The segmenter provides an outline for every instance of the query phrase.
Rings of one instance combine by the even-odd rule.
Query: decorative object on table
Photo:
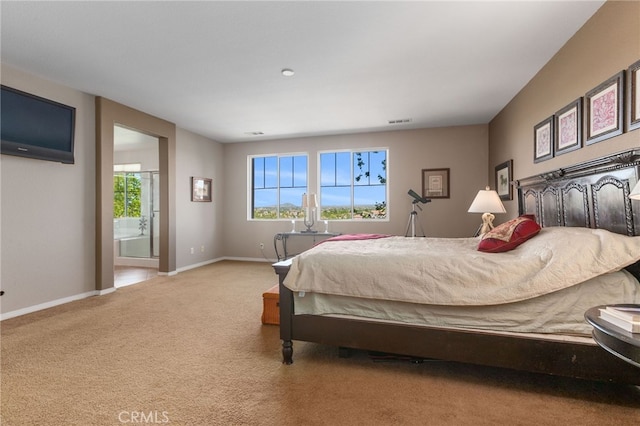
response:
[[[553,139],[554,137],[554,133],[553,129],[554,123],[553,116],[550,116],[534,126],[534,163],[536,163],[547,160],[553,157],[554,153],[553,151],[554,145]]]
[[[623,128],[623,100],[624,71],[621,71],[590,91],[585,96],[585,113],[586,117],[585,136],[585,140],[587,145],[595,143],[622,134]]]
[[[307,229],[300,232],[309,233],[315,233],[318,232],[312,229],[315,223],[315,217],[317,205],[317,201],[316,194],[308,194],[304,193],[302,196],[302,206],[304,214],[304,224]]]
[[[512,190],[513,173],[512,169],[513,165],[513,160],[509,160],[495,167],[495,187],[498,194],[501,200],[513,200],[513,188]]]
[[[640,60],[630,66],[627,71],[627,97],[626,130],[629,131],[637,129],[640,129]]]
[[[212,179],[197,177],[191,177],[191,202],[212,202]]]
[[[554,115],[555,119],[554,126],[555,132],[554,143],[555,141],[554,149],[555,155],[559,155],[579,149],[582,145],[582,98],[580,97],[561,109]]]
[[[433,198],[450,198],[450,168],[441,168],[439,169],[422,169],[422,197]]]
[[[145,231],[147,227],[147,220],[146,216],[141,216],[139,220],[139,224],[140,236],[143,236]]]
[[[329,222],[328,220],[324,220],[324,222],[325,228],[324,233],[329,233]]]
[[[599,309],[601,318],[606,321],[624,330],[634,333],[640,333],[640,305],[635,306],[633,305],[617,305],[615,306],[608,306]]]
[[[296,229],[295,220],[291,220],[291,222],[292,228],[290,232],[295,233],[296,231]]]
[[[483,190],[479,191],[468,210],[469,213],[483,213],[482,218],[482,222],[475,234],[475,236],[482,235],[494,228],[493,223],[495,217],[493,213],[506,213],[506,210],[498,194],[495,190],[490,190],[489,185]]]

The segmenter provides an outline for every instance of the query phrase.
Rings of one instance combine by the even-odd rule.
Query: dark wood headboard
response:
[[[635,201],[628,198],[631,190],[640,177],[640,148],[607,156],[594,160],[515,181],[518,191],[519,214],[534,214],[538,223],[543,227],[558,226],[573,226],[606,229],[616,233],[633,236],[640,235],[640,201]]]

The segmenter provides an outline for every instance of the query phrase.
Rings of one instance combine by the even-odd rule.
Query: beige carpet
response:
[[[260,321],[262,307],[261,294],[277,282],[269,264],[225,261],[168,277],[157,277],[144,283],[120,289],[110,295],[91,298],[2,322],[1,425],[106,425],[139,424],[202,425],[547,425],[638,425],[640,420],[640,388],[603,384],[442,362],[409,363],[371,361],[366,353],[358,352],[349,359],[338,358],[336,349],[308,343],[294,342],[294,365],[282,366],[278,326],[263,326]]]

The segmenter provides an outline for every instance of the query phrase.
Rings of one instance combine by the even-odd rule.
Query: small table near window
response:
[[[340,235],[340,233],[318,232],[284,232],[275,234],[274,239],[274,247],[278,261],[285,260],[296,255],[318,243],[328,238]],[[295,253],[291,253],[288,247],[287,243],[289,239],[293,239],[295,238],[301,238],[305,239],[305,245],[303,250],[298,249]]]
[[[640,333],[632,333],[614,325],[600,317],[600,309],[607,307],[603,305],[594,307],[586,311],[585,316],[586,321],[593,326],[592,336],[596,343],[606,350],[614,355],[635,366],[640,368]]]

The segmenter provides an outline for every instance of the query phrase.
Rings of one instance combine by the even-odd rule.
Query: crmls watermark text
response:
[[[168,412],[162,411],[152,410],[154,411],[143,412],[145,411],[121,411],[118,415],[118,419],[120,423],[127,424],[163,424],[170,423]]]

